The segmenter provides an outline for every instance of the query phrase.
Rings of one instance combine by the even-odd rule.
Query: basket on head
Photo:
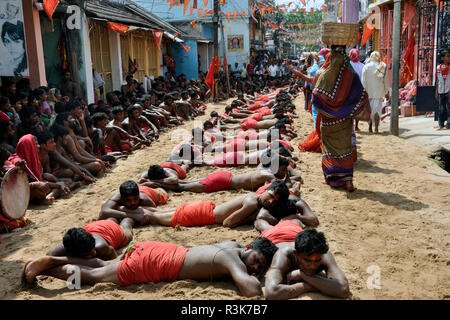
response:
[[[356,40],[359,29],[359,25],[357,24],[342,23],[330,22],[323,22],[321,25],[321,41],[325,44],[330,45],[334,45],[349,46],[356,43]]]

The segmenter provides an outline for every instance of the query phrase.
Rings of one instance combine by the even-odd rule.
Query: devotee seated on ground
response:
[[[231,241],[214,244],[188,248],[162,242],[138,242],[130,244],[120,260],[108,263],[98,259],[85,259],[63,256],[46,256],[29,261],[25,264],[22,274],[22,284],[27,285],[35,283],[37,276],[44,275],[66,280],[73,274],[73,267],[78,267],[80,271],[80,284],[112,283],[124,286],[141,283],[184,280],[187,279],[201,281],[220,281],[231,278],[241,294],[246,297],[262,296],[263,294],[259,277],[271,263],[273,256],[277,250],[276,246],[266,238],[258,238],[247,246]]]
[[[345,299],[350,295],[348,281],[342,270],[338,267],[334,258],[328,247],[324,234],[313,229],[308,229],[298,233],[293,244],[282,248],[277,251],[272,261],[270,268],[266,274],[265,283],[265,297],[268,299],[290,299],[295,298],[307,292],[320,292],[333,297]]]
[[[142,207],[137,210],[139,206],[138,201],[138,195],[133,195],[135,205],[127,205],[127,210],[118,211],[111,208],[117,204],[110,199],[102,208],[99,219],[105,219],[111,217],[129,217],[134,219],[142,225],[153,224],[174,227],[178,225],[183,226],[200,226],[216,224],[221,224],[226,227],[232,228],[244,224],[250,223],[254,221],[261,207],[268,208],[273,207],[277,202],[286,200],[289,194],[287,186],[280,180],[276,180],[268,187],[266,191],[259,195],[253,193],[237,197],[225,203],[218,205],[211,201],[203,200],[193,201],[187,202],[176,208],[158,210],[150,207]],[[126,201],[131,201],[131,196],[127,196]]]

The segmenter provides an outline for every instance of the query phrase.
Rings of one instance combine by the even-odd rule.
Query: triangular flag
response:
[[[126,33],[128,31],[129,27],[130,26],[123,25],[123,24],[107,22],[107,24],[108,28],[114,31],[121,33]]]
[[[277,24],[271,24],[272,28],[273,29],[277,29],[278,25],[277,27]]]
[[[305,0],[301,0],[301,2],[302,2],[305,7],[306,5],[306,1]],[[305,10],[306,10],[306,9],[305,8]]]
[[[201,18],[203,12],[203,9],[199,8],[198,11],[198,19],[202,19]]]
[[[191,5],[190,10],[189,18],[191,18],[192,15],[195,8],[192,6]]]
[[[183,48],[186,52],[189,52],[190,48],[190,47],[187,46],[182,43],[180,43]]]
[[[298,13],[297,10],[298,9],[294,9],[292,10],[294,13]]]
[[[303,8],[301,9],[304,14],[306,15],[307,14],[306,9],[307,8]]]
[[[241,15],[244,20],[245,16],[246,11],[241,11]]]
[[[189,5],[190,1],[191,0],[185,0],[183,10],[183,17],[186,13],[186,11]]]
[[[170,6],[169,11],[172,9],[176,1],[174,0],[170,0]]]
[[[314,8],[311,8],[311,14],[314,15]]]
[[[252,15],[253,17],[255,13],[255,9],[253,9],[252,11]]]
[[[264,17],[264,13],[266,9],[264,6],[262,9],[261,7],[261,17],[263,18]]]
[[[163,33],[163,31],[159,30],[152,30],[155,40],[156,45],[158,49],[160,49],[160,45]]]
[[[211,10],[205,10],[205,22],[207,20],[208,16],[211,12]]]
[[[289,8],[292,4],[292,2],[289,2],[288,5]]]
[[[205,8],[208,6],[208,0],[203,0]],[[186,1],[187,0],[185,0],[185,1]]]
[[[196,20],[192,20],[191,23],[191,25],[195,30],[196,26]]]
[[[232,12],[231,14],[231,12],[227,12],[227,18],[229,24],[230,22]]]
[[[176,33],[174,36],[173,41],[175,41],[179,34],[180,33]]]
[[[233,17],[234,21],[236,21],[236,20],[238,13],[237,11],[234,11],[234,19]]]
[[[55,10],[58,5],[60,0],[45,0],[43,1],[44,5],[44,9],[47,15],[52,23],[53,24],[52,16]]]
[[[361,47],[363,47],[370,36],[374,30],[374,27],[367,21],[365,25],[364,26],[363,38],[362,40]]]
[[[322,4],[322,9],[326,12],[328,12],[327,6],[324,4],[323,6]]]

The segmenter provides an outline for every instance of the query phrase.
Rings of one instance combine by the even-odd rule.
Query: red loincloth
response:
[[[271,108],[265,107],[263,107],[261,108],[255,112],[262,114],[262,116],[264,116],[271,115],[272,113],[270,109]]]
[[[253,119],[259,122],[260,121],[262,120],[263,116],[261,113],[255,113],[251,116],[247,118]]]
[[[211,201],[203,200],[185,202],[182,206],[176,208],[176,211],[173,215],[171,219],[171,226],[174,227],[177,225],[186,226],[198,226],[211,225],[215,223],[215,215],[214,213],[215,203]]]
[[[244,154],[241,152],[227,152],[215,158],[212,166],[219,167],[225,167],[242,166],[245,164],[244,161]]]
[[[268,239],[275,244],[282,242],[291,242],[295,241],[297,234],[304,230],[298,225],[290,220],[283,220],[274,226],[266,230],[260,234],[260,236]]]
[[[110,220],[99,220],[90,223],[84,226],[83,225],[83,229],[89,233],[98,235],[102,237],[115,249],[120,248],[126,245],[129,241],[124,232],[124,231],[120,225]]]
[[[179,180],[180,179],[185,179],[187,174],[185,169],[177,164],[176,164],[172,162],[164,162],[164,163],[160,165],[163,168],[169,168],[174,170],[177,172]]]
[[[245,152],[246,148],[247,141],[244,139],[242,139],[236,138],[231,140],[223,147],[223,151],[224,153],[229,152],[235,152],[240,151]]]
[[[139,191],[144,194],[146,195],[157,205],[165,204],[168,200],[168,195],[158,190],[145,186],[139,186]]]
[[[204,179],[200,181],[200,183],[205,185],[205,192],[208,193],[225,190],[229,190],[231,182],[233,175],[231,172],[227,171],[217,171],[210,174]]]
[[[125,286],[138,283],[156,282],[167,281],[172,281],[176,280],[184,262],[184,260],[189,249],[168,243],[158,242],[136,242],[130,249],[125,252],[119,265],[117,271],[118,282],[120,286]]]
[[[245,139],[247,138],[249,140],[258,140],[259,135],[257,134],[259,133],[254,130],[248,130],[244,131],[239,131],[239,132],[236,137],[236,138],[241,139]]]
[[[254,119],[249,118],[245,118],[240,122],[241,128],[242,130],[257,129],[258,125],[258,121]]]

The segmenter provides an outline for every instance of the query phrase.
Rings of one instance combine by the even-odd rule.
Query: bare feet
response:
[[[80,187],[81,186],[81,182],[80,181],[72,183],[69,187],[71,191],[72,191]]]
[[[38,275],[42,272],[52,267],[52,258],[49,256],[45,256],[38,259],[32,260],[28,260],[24,267],[22,274],[21,280],[23,285],[29,285],[35,283],[36,277]]]
[[[295,182],[293,185],[291,190],[293,190],[295,195],[298,197],[300,197],[301,193],[300,194],[301,184],[300,182]]]
[[[45,205],[50,205],[54,203],[55,199],[55,197],[51,195],[48,195],[45,199],[40,202]]]
[[[346,190],[349,192],[353,192],[358,189],[354,187],[352,181],[347,181],[346,184]]]

